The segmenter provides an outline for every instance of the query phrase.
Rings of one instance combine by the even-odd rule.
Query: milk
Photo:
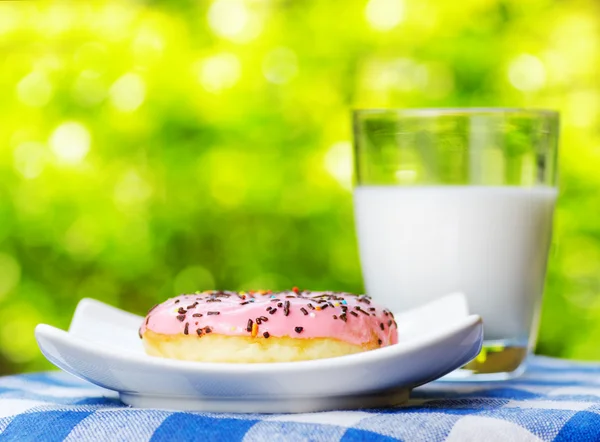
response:
[[[362,268],[367,293],[395,312],[417,306],[450,292],[461,291],[467,295],[471,312],[483,316],[485,340],[497,340],[526,346],[531,331],[536,329],[552,227],[552,215],[557,193],[554,188],[452,186],[416,187],[386,186],[358,186],[354,193],[356,218]]]

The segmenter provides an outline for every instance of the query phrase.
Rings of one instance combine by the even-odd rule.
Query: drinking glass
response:
[[[358,110],[354,112],[355,157],[356,184],[353,192],[361,265],[367,293],[395,312],[418,306],[451,292],[461,292],[466,295],[471,312],[482,316],[484,323],[484,343],[482,352],[460,372],[473,380],[503,379],[518,375],[524,368],[526,358],[535,345],[557,192],[558,113],[547,110],[493,109],[402,109]]]

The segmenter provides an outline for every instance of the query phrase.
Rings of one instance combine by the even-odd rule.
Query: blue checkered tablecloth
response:
[[[415,390],[409,403],[397,408],[282,415],[193,413],[128,408],[120,403],[115,393],[94,386],[64,373],[56,372],[0,377],[0,441],[172,441],[338,441],[600,441],[600,364],[586,364],[534,356],[526,374],[517,379],[505,382],[476,384],[435,382]]]

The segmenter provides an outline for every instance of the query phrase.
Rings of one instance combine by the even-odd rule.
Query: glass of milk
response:
[[[356,185],[354,191],[355,213],[362,269],[367,293],[394,311],[409,309],[452,292],[462,292],[466,295],[471,312],[480,314],[484,321],[484,346],[481,354],[460,372],[465,379],[480,380],[505,379],[521,373],[527,356],[535,345],[549,247],[551,240],[553,211],[557,193],[557,155],[559,116],[554,111],[518,109],[388,109],[354,111]]]

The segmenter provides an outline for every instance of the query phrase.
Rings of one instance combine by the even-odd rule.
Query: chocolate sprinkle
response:
[[[208,334],[212,332],[212,329],[208,326],[207,325],[204,329],[204,331],[207,335]]]
[[[277,307],[281,308],[282,306],[283,308],[283,303],[281,302],[280,301],[277,305]],[[289,302],[288,300],[287,302]]]
[[[301,309],[300,307],[300,311],[305,315],[308,315],[308,311],[303,307]]]
[[[178,315],[176,318],[181,322],[183,322],[185,320],[186,316],[184,315]]]
[[[328,306],[329,308],[329,304],[326,304],[321,306],[321,310],[325,310]]]
[[[333,319],[338,319],[337,315],[333,315]]]
[[[347,317],[346,313],[344,313],[340,315],[339,318],[340,319],[345,322],[347,322]]]
[[[250,301],[245,301],[241,303],[239,304],[241,305],[245,305],[250,303]]]
[[[185,326],[184,330],[184,334],[187,335],[189,334],[189,323],[186,323]]]
[[[383,323],[380,323],[380,327],[383,332],[385,329],[385,327]]]
[[[174,301],[174,304],[176,304],[180,302],[180,300],[178,299]]]
[[[358,314],[354,311],[350,311],[350,315],[351,314],[356,317],[358,317]]]
[[[296,328],[295,326],[295,330],[297,333],[301,333],[303,331],[303,327],[297,326]]]
[[[287,317],[289,315],[289,311],[290,303],[289,301],[285,301],[284,311],[284,315]]]
[[[220,312],[216,311],[209,311],[208,310],[207,315],[220,315]]]
[[[380,339],[378,339],[378,344],[381,345],[382,344],[382,340]]]
[[[194,303],[186,307],[188,310],[196,307],[199,303],[200,302],[196,301]]]
[[[388,323],[388,327],[390,327],[392,325],[393,321],[391,320],[389,320]]]
[[[364,314],[365,315],[369,316],[369,313],[364,310],[359,306],[356,306],[356,310]]]
[[[248,319],[246,330],[247,332],[251,332],[252,330],[253,323],[252,319]]]
[[[203,332],[203,330],[199,328],[196,331],[198,336],[202,336]]]
[[[178,310],[179,315],[180,314],[184,314],[188,312],[182,307],[181,306]]]
[[[264,332],[263,334],[264,338],[268,339],[270,335],[268,332]]]
[[[255,319],[256,324],[259,325],[262,323],[262,319],[261,321],[260,317],[259,317]]]
[[[375,307],[370,307],[369,310],[370,311],[374,312],[376,309]]]
[[[191,316],[195,317],[201,317],[204,315],[201,313],[196,313]]]
[[[267,322],[268,320],[268,318],[264,316],[260,316],[259,319],[261,319],[262,322]]]
[[[276,310],[277,311],[276,307],[275,309],[270,310],[268,313],[272,315],[275,314]]]
[[[312,310],[314,310],[315,309],[313,305],[310,303],[308,303],[307,306]]]

